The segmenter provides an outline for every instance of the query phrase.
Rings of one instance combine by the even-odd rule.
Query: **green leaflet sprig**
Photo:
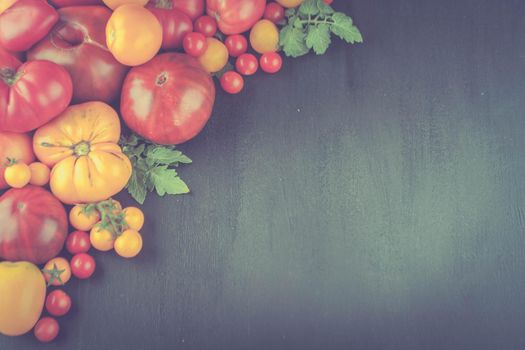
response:
[[[335,12],[333,8],[329,5],[325,4],[323,0],[305,0],[298,9],[289,9],[286,11],[287,23],[280,31],[280,45],[285,54],[292,57],[298,57],[306,54],[313,50],[317,55],[321,55],[325,53],[331,43],[331,33],[351,44],[364,42],[362,36],[359,30],[353,23],[352,18],[341,12]]]

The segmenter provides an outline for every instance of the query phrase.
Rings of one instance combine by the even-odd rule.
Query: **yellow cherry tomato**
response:
[[[298,6],[305,0],[276,0],[276,2],[286,8],[293,8]]]
[[[7,167],[5,170],[4,177],[6,183],[10,186],[14,188],[21,188],[27,185],[31,178],[31,171],[28,165],[24,163],[17,163]]]
[[[253,49],[257,52],[262,54],[269,52],[274,52],[278,50],[279,36],[279,32],[277,26],[272,22],[266,19],[264,19],[257,22],[252,28],[250,32],[250,43]]]
[[[90,241],[92,246],[96,249],[100,251],[108,251],[113,249],[115,243],[115,239],[112,233],[108,230],[103,228],[99,225],[95,225],[90,232]]]
[[[127,258],[132,258],[138,255],[142,248],[143,243],[141,234],[137,231],[132,229],[128,229],[121,234],[115,241],[115,246],[114,246],[116,253],[122,257]]]
[[[144,222],[144,215],[142,211],[138,208],[134,207],[128,207],[123,210],[124,218],[125,223],[127,224],[129,228],[135,230],[139,231],[143,226]]]
[[[69,262],[65,259],[61,257],[57,257],[50,260],[45,264],[43,271],[44,276],[46,281],[47,281],[48,285],[59,286],[66,284],[70,280],[71,276],[71,268]]]
[[[220,41],[215,38],[210,37],[206,38],[207,44],[207,49],[198,59],[205,70],[210,73],[214,73],[219,71],[226,66],[228,59],[229,55],[227,47]]]
[[[34,162],[29,165],[29,167],[31,172],[31,176],[30,183],[37,186],[42,186],[46,185],[49,181],[50,177],[50,169],[44,164],[40,162]]]
[[[69,213],[69,219],[72,226],[76,229],[82,231],[89,231],[94,225],[100,221],[100,215],[98,211],[94,210],[88,213],[84,212],[84,205],[76,205],[72,207]]]

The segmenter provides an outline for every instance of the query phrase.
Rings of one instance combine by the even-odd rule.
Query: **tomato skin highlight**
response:
[[[95,271],[96,267],[96,262],[92,256],[85,253],[80,253],[73,256],[70,263],[73,275],[80,279],[87,279],[91,277]]]
[[[66,249],[70,254],[87,253],[91,247],[90,238],[88,233],[83,231],[78,231],[78,230],[69,234],[66,241]]]
[[[258,71],[259,63],[256,57],[252,54],[243,54],[237,58],[235,65],[237,71],[243,75],[249,76],[254,74]]]
[[[35,336],[40,342],[44,343],[48,343],[54,340],[57,336],[61,327],[59,325],[55,318],[49,317],[44,317],[39,320],[35,326],[34,331]]]
[[[223,74],[220,79],[221,86],[223,90],[231,94],[236,94],[243,90],[244,84],[244,80],[242,76],[238,73],[233,71],[230,71]]]
[[[243,54],[247,51],[248,47],[248,42],[245,36],[240,34],[233,34],[235,35],[231,35],[226,38],[225,42],[224,42],[228,50],[230,56],[235,58]]]
[[[260,64],[261,68],[264,72],[274,74],[272,73],[276,73],[281,70],[282,64],[282,58],[278,53],[274,52],[270,52],[262,55],[260,59]]]
[[[202,55],[206,51],[207,47],[207,42],[206,37],[201,33],[193,32],[186,35],[183,40],[183,47],[185,52],[189,55],[194,57],[198,57]]]
[[[46,299],[45,305],[48,312],[50,314],[57,317],[66,315],[71,308],[72,303],[69,295],[62,290],[57,289],[49,293]]]

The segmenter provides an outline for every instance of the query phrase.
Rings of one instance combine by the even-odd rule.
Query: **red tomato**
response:
[[[242,76],[238,73],[234,71],[228,71],[221,76],[220,81],[221,86],[223,90],[231,94],[237,94],[243,89],[244,85],[244,80]]]
[[[204,4],[204,0],[150,0],[148,5],[154,6],[158,8],[173,9],[179,10],[189,16],[192,21],[194,21],[199,17],[204,14],[204,10],[205,6]]]
[[[26,132],[41,126],[60,114],[69,105],[72,95],[72,82],[69,73],[62,67],[52,62],[46,61],[31,61],[18,66],[19,62],[15,62],[13,58],[10,62],[0,61],[0,131]]]
[[[69,253],[73,254],[84,253],[88,252],[91,247],[90,238],[89,233],[82,231],[75,231],[70,233],[66,240],[66,248]]]
[[[198,57],[202,55],[206,51],[207,47],[207,42],[206,37],[201,33],[193,32],[188,34],[184,37],[183,44],[184,51],[188,54],[194,57]]]
[[[63,205],[49,192],[41,187],[29,185],[21,189],[11,189],[4,193],[0,198],[0,258],[10,261],[28,261],[38,265],[55,257],[63,247],[67,232],[67,216]]]
[[[266,4],[266,0],[207,0],[207,14],[217,19],[218,26],[222,33],[226,34],[226,35],[242,33],[248,30],[263,16]]]
[[[210,117],[215,99],[215,87],[210,76],[196,59],[188,55],[175,53],[165,53],[158,56],[142,66],[134,67],[127,76],[124,83],[121,100],[121,115],[128,126],[139,135],[153,142],[163,144],[180,144],[196,136],[202,129]]]
[[[325,3],[329,5],[332,4],[333,0],[324,0]]]
[[[200,17],[196,20],[194,24],[195,26],[195,31],[201,33],[207,37],[211,37],[214,36],[217,31],[217,23],[215,19],[209,16],[205,15]]]
[[[70,263],[72,272],[74,276],[80,279],[87,279],[92,276],[95,270],[96,266],[95,261],[92,256],[85,253],[80,253],[73,256]]]
[[[50,0],[51,4],[58,8],[62,7],[73,6],[78,6],[97,5],[103,5],[103,4],[102,0]]]
[[[71,307],[72,302],[70,296],[62,290],[57,289],[49,293],[46,299],[45,306],[48,313],[54,316],[61,316],[66,315],[69,311]]]
[[[234,34],[236,35],[231,35],[226,38],[225,43],[226,46],[231,57],[237,57],[243,54],[247,51],[248,45],[248,43],[246,37],[240,34]]]
[[[274,52],[269,52],[263,54],[260,59],[260,64],[261,68],[264,72],[271,73],[275,73],[279,71],[281,69],[282,65],[282,59],[280,55],[278,53]]]
[[[237,58],[235,65],[237,71],[242,74],[247,76],[255,74],[258,69],[259,64],[257,58],[252,54],[247,53],[242,55]]]
[[[41,342],[46,343],[53,341],[57,336],[59,332],[60,328],[59,324],[54,318],[50,317],[42,317],[36,324],[34,328],[34,334],[37,339]]]
[[[27,164],[33,163],[34,157],[31,137],[25,134],[21,134],[8,132],[0,132],[0,189],[4,189],[8,187],[5,181],[4,176],[5,169],[9,164],[9,160],[13,160],[16,162],[21,162]]]
[[[18,52],[27,50],[43,38],[48,33],[58,20],[59,16],[55,9],[45,1],[39,0],[18,0],[9,8],[0,14],[0,44],[7,50]]]
[[[264,18],[269,20],[277,24],[284,20],[285,16],[285,12],[284,7],[277,3],[273,2],[267,4],[265,10],[264,14]]]
[[[162,25],[163,31],[162,49],[167,50],[173,50],[182,48],[183,38],[193,30],[193,24],[188,15],[176,9],[168,9],[160,7],[157,5],[147,5],[147,8],[155,15]]]

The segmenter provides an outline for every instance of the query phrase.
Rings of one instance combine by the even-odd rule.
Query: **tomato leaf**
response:
[[[301,29],[290,26],[286,26],[280,33],[280,45],[282,46],[283,50],[287,56],[298,57],[310,52],[305,42],[306,35]]]
[[[300,5],[299,10],[299,12],[304,15],[308,16],[312,16],[317,15],[320,11],[317,5],[317,0],[306,0]]]
[[[154,183],[156,191],[159,196],[163,196],[166,194],[172,194],[172,195],[189,193],[189,188],[184,182],[178,175],[176,170],[170,169],[166,166],[159,166],[153,169],[152,169],[150,173],[153,184]]]
[[[328,24],[321,24],[317,26],[309,26],[308,33],[306,37],[306,45],[308,48],[312,48],[317,55],[321,55],[326,52],[331,42],[330,33],[330,28]]]
[[[329,15],[334,13],[335,12],[332,7],[324,2],[324,0],[317,0],[316,3],[318,9],[321,15]]]
[[[128,191],[135,201],[136,200],[139,204],[144,204],[147,195],[147,191],[145,177],[143,171],[133,171],[130,179],[127,186]]]
[[[180,151],[166,147],[156,147],[149,151],[148,151],[147,155],[148,159],[152,159],[158,164],[169,165],[173,163],[179,163],[189,164],[193,161],[186,156]]]
[[[336,35],[347,42],[352,44],[355,43],[359,43],[363,42],[362,36],[358,28],[354,26],[351,18],[345,14],[340,12],[336,12],[332,17],[333,23],[330,27],[331,31]]]

